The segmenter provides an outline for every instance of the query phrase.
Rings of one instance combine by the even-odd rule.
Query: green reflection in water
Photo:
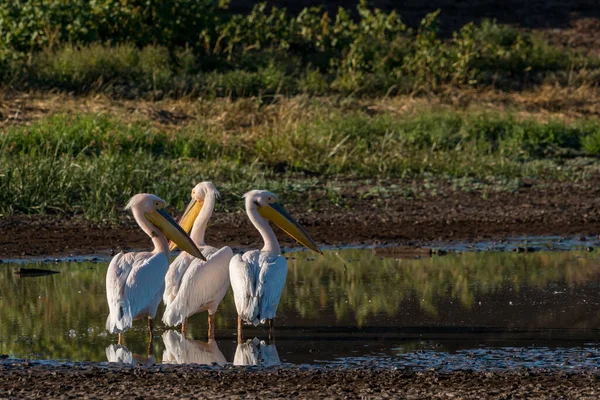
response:
[[[569,288],[597,281],[600,273],[600,261],[594,253],[576,252],[550,252],[523,254],[507,253],[473,253],[416,260],[382,258],[370,251],[339,251],[309,262],[299,260],[296,265],[292,260],[285,290],[290,294],[281,299],[287,309],[297,310],[301,316],[308,319],[317,317],[321,308],[333,308],[337,321],[352,316],[359,327],[384,314],[390,316],[396,315],[401,309],[401,303],[409,297],[418,298],[421,310],[433,316],[438,315],[439,303],[447,300],[458,301],[467,309],[473,306],[474,298],[492,293],[508,286],[517,292],[524,286],[541,288],[552,282],[564,281]]]
[[[513,293],[543,289],[558,284],[572,293],[568,301],[577,302],[577,289],[597,284],[600,274],[600,263],[597,253],[572,252],[519,254],[509,253],[468,253],[428,259],[412,260],[383,258],[367,250],[326,251],[325,257],[314,257],[308,253],[290,253],[288,279],[279,309],[279,329],[285,330],[287,326],[331,326],[360,327],[373,324],[379,326],[410,326],[416,324],[405,316],[412,312],[427,317],[426,323],[446,323],[439,310],[449,303],[456,304],[455,313],[469,312],[478,301],[510,289]],[[104,282],[107,263],[61,263],[35,267],[59,270],[60,274],[39,277],[21,278],[13,274],[12,267],[7,265],[0,266],[0,352],[21,357],[101,361],[106,360],[105,349],[117,339],[103,331],[107,312]],[[133,330],[126,334],[126,345],[133,353],[146,354],[147,334],[145,321],[135,321]],[[234,329],[236,317],[231,290],[219,308],[216,318],[217,330]],[[202,338],[206,328],[206,313],[191,318],[192,335]],[[154,344],[159,361],[163,345],[158,337]]]

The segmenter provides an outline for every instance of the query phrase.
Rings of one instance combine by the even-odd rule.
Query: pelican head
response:
[[[302,225],[295,220],[284,208],[278,201],[277,195],[268,191],[262,190],[254,190],[245,194],[246,206],[248,210],[255,208],[262,217],[274,223],[298,242],[309,249],[314,251],[322,255],[323,253],[309,235]]]
[[[145,233],[152,237],[158,236],[157,229],[161,232],[169,239],[175,243],[181,248],[196,257],[204,259],[200,251],[189,236],[181,228],[168,214],[165,209],[167,203],[156,195],[143,193],[132,197],[124,209],[131,209],[136,220]]]
[[[214,198],[219,198],[220,194],[212,182],[201,182],[195,186],[191,193],[191,200],[179,222],[179,224],[185,232],[189,234],[193,226],[194,222],[198,216],[204,205],[205,199],[210,196]],[[171,250],[175,249],[178,245],[173,241],[170,246]]]

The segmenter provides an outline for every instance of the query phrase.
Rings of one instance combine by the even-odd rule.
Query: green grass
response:
[[[312,192],[319,192],[335,204],[342,203],[336,182],[347,180],[416,179],[439,179],[453,182],[461,190],[468,190],[480,182],[491,184],[502,182],[507,188],[524,178],[575,181],[595,176],[600,150],[600,120],[585,120],[569,123],[554,121],[544,123],[499,113],[428,112],[414,116],[400,117],[387,114],[369,115],[362,111],[345,111],[330,109],[314,115],[300,113],[252,128],[238,125],[228,135],[207,121],[198,120],[176,130],[166,131],[145,121],[125,121],[118,117],[93,114],[61,115],[42,119],[28,126],[11,126],[0,137],[0,213],[44,213],[81,214],[96,220],[117,218],[129,196],[139,192],[154,192],[179,208],[183,206],[193,185],[202,180],[213,180],[225,196],[221,207],[228,209],[236,206],[245,190],[258,187],[268,188],[285,195],[291,201]],[[384,193],[376,190],[364,196],[377,197]]]

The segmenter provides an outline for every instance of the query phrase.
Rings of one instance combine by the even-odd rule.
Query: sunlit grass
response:
[[[458,187],[468,191],[470,185],[463,182],[504,182],[503,187],[514,187],[513,182],[526,178],[576,181],[589,178],[599,169],[595,158],[600,151],[596,143],[600,133],[600,120],[585,120],[568,123],[559,121],[541,122],[500,113],[430,112],[407,116],[383,113],[374,115],[358,110],[344,111],[334,107],[322,113],[309,108],[305,114],[300,110],[252,125],[242,122],[234,124],[235,116],[229,116],[228,128],[200,119],[189,123],[180,128],[167,130],[143,120],[124,121],[120,117],[95,114],[61,115],[41,119],[28,126],[12,126],[0,136],[0,210],[1,214],[24,213],[49,213],[82,214],[95,220],[116,218],[128,198],[137,192],[154,192],[177,207],[182,207],[194,183],[203,180],[213,180],[224,194],[223,208],[231,207],[247,189],[262,187],[283,192],[293,199],[310,189],[323,191],[334,204],[339,202],[335,181],[348,179],[363,180],[431,178],[459,182]],[[574,162],[586,156],[585,163]]]

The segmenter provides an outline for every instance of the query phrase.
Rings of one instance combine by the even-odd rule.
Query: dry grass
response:
[[[299,96],[291,98],[281,97],[267,103],[258,98],[200,100],[196,99],[164,100],[160,102],[117,100],[102,96],[73,97],[66,94],[5,93],[0,102],[0,213],[58,212],[72,214],[85,211],[86,216],[97,219],[114,217],[130,195],[140,191],[166,194],[170,203],[183,206],[189,187],[200,179],[215,180],[230,196],[223,200],[225,207],[234,203],[243,192],[253,187],[263,187],[293,197],[309,191],[318,192],[335,204],[342,204],[342,187],[369,182],[368,187],[388,179],[419,180],[439,180],[452,183],[462,190],[515,190],[526,179],[578,182],[598,177],[600,146],[600,121],[597,117],[597,88],[568,89],[546,86],[534,92],[507,93],[492,91],[449,91],[440,96],[402,96],[374,99]],[[392,190],[386,184],[379,187],[371,195],[383,199],[390,190],[401,195],[411,195],[403,185]]]
[[[555,120],[573,121],[581,118],[600,117],[600,91],[597,86],[585,85],[574,87],[564,87],[549,85],[543,85],[533,91],[508,92],[491,89],[456,90],[451,88],[439,95],[399,96],[376,99],[358,99],[335,97],[314,98],[303,96],[277,98],[274,102],[266,103],[257,98],[246,98],[235,100],[224,98],[209,100],[187,98],[174,100],[170,99],[155,102],[142,100],[116,100],[104,95],[88,96],[73,96],[62,93],[23,93],[5,92],[0,95],[0,128],[12,125],[28,124],[41,118],[59,114],[90,113],[120,117],[124,121],[138,122],[143,121],[149,122],[167,131],[176,130],[193,122],[202,121],[203,125],[231,136],[242,130],[251,137],[267,129],[275,123],[305,121],[333,110],[364,111],[370,114],[384,113],[399,116],[411,116],[430,111],[462,110],[468,112],[510,112],[521,117],[540,121]]]

